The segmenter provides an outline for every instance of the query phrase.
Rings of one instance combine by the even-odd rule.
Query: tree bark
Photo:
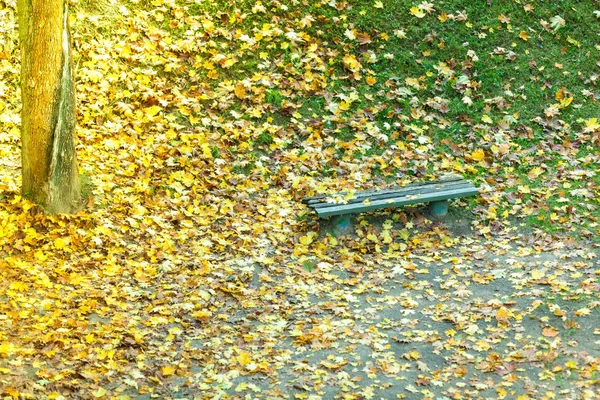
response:
[[[66,0],[17,0],[22,67],[21,76],[22,105],[21,122],[22,158],[22,192],[25,197],[42,206],[47,213],[67,213],[74,212],[81,208],[81,190],[75,150],[75,96],[68,21],[68,12]]]

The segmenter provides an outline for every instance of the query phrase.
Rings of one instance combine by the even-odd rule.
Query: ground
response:
[[[47,215],[21,192],[19,54],[14,0],[0,0],[0,395],[15,399],[273,398],[420,399],[592,399],[600,396],[599,314],[600,162],[598,2],[499,1],[477,2],[459,0],[405,1],[95,0],[73,0],[70,14],[77,95],[77,153],[87,206],[75,215]],[[449,217],[434,222],[420,205],[360,215],[347,236],[336,235],[300,202],[308,196],[434,180],[448,173],[459,174],[479,188],[479,195],[451,202]]]

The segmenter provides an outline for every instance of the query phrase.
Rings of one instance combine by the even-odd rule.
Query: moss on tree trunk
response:
[[[67,5],[65,0],[18,0],[19,33],[20,37],[22,69],[21,75],[22,105],[22,125],[21,129],[22,149],[22,189],[23,195],[40,205],[49,213],[67,213],[77,211],[81,206],[81,190],[75,150],[75,97],[71,55]]]

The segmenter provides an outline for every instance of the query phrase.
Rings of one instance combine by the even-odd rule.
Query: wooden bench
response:
[[[395,187],[387,189],[378,189],[343,193],[328,195],[320,195],[304,198],[302,202],[315,211],[319,218],[345,215],[387,208],[393,208],[405,205],[421,203],[429,203],[431,214],[436,217],[444,217],[447,213],[449,199],[478,195],[478,189],[470,182],[459,176],[453,175],[439,180],[413,184],[402,187]],[[346,220],[343,225],[350,224]]]

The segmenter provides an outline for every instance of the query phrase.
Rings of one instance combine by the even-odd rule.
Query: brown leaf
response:
[[[502,376],[507,375],[515,371],[516,367],[515,363],[504,363],[498,367],[496,371],[496,373]]]
[[[370,35],[366,33],[358,33],[356,36],[357,41],[362,45],[368,44],[372,42]]]

